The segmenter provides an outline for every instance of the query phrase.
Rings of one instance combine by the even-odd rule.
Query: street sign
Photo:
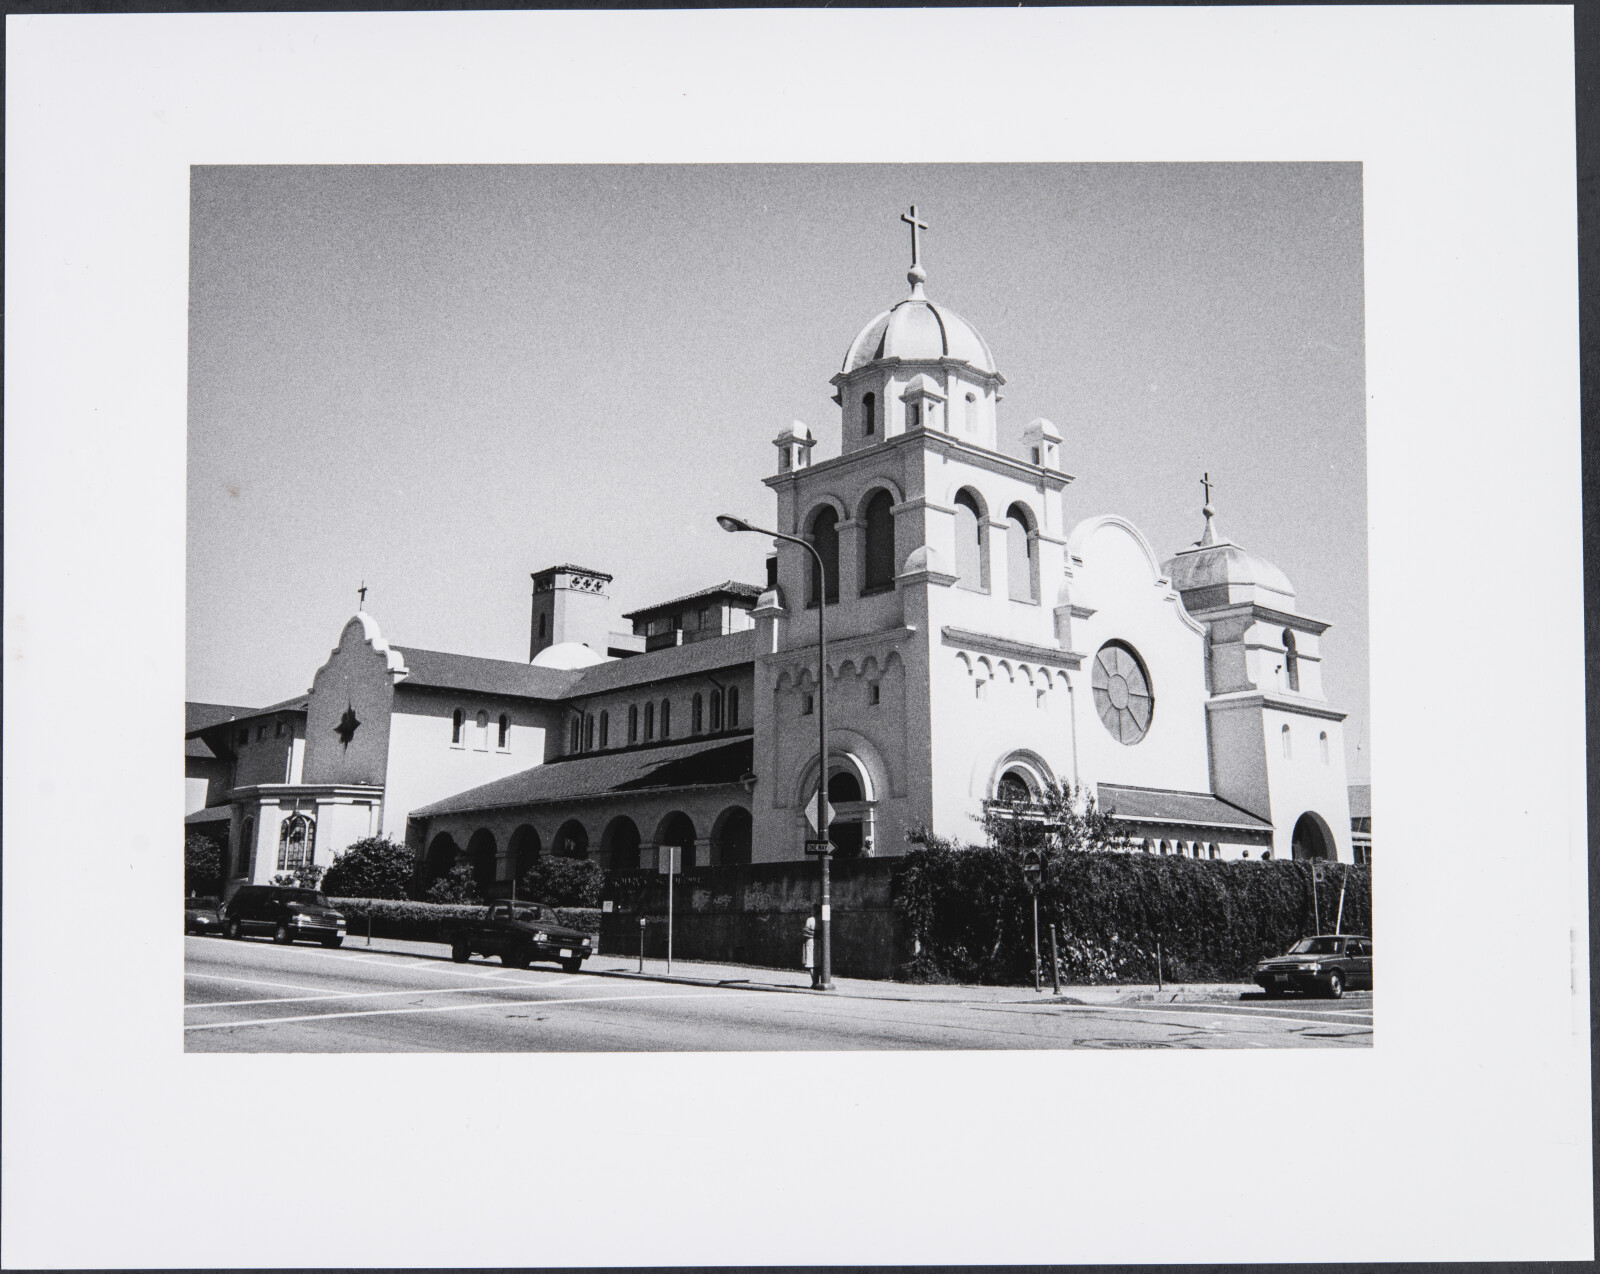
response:
[[[658,850],[658,859],[657,868],[658,874],[665,874],[670,875],[681,874],[681,864],[682,846],[660,846]]]
[[[813,830],[819,830],[820,826],[818,819],[818,799],[819,793],[813,793],[812,797],[805,807],[805,812],[808,823]],[[831,822],[831,809],[826,810],[828,821]]]
[[[1314,879],[1319,883],[1323,881],[1326,877],[1326,865],[1322,860],[1313,861],[1313,871]]]
[[[611,913],[614,909],[613,901],[609,900],[603,900],[602,905],[602,913]]]
[[[1022,870],[1025,884],[1030,893],[1037,890],[1042,876],[1042,866],[1039,854],[1035,851],[1028,851],[1024,856]]]
[[[825,855],[833,853],[833,847],[830,841],[824,837],[819,839],[808,839],[805,843],[805,852],[809,855]]]

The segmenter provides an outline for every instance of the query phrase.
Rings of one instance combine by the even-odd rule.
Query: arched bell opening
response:
[[[1315,812],[1307,811],[1301,815],[1295,824],[1291,839],[1292,856],[1295,861],[1308,860],[1335,860],[1336,848],[1333,836],[1326,822]]]

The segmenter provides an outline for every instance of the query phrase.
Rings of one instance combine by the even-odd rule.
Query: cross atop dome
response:
[[[920,262],[920,244],[919,231],[931,228],[918,218],[916,205],[912,204],[908,214],[902,214],[900,219],[911,227],[912,265],[906,277],[913,287],[913,297],[920,298],[924,296],[923,285],[928,275]]]

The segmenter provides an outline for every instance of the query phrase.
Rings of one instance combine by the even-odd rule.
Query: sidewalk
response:
[[[582,974],[624,980],[745,989],[755,992],[786,993],[909,1002],[1010,1003],[1037,1004],[1050,1001],[1081,1005],[1112,1005],[1145,1003],[1237,1001],[1241,995],[1260,995],[1259,989],[1250,984],[1196,984],[1168,985],[1159,991],[1154,985],[1120,986],[1063,986],[1059,997],[1053,996],[1047,980],[1041,993],[1024,986],[975,986],[907,983],[836,977],[832,993],[812,991],[809,971],[776,969],[674,959],[670,975],[665,960],[646,959],[641,974],[638,958],[602,954],[585,961]],[[368,949],[365,936],[359,933],[348,935],[343,950],[358,954],[367,952],[450,962],[451,956],[446,944],[374,937]],[[500,969],[499,961],[474,957],[471,965]]]

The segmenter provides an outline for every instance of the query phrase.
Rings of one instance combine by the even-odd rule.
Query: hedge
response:
[[[1156,982],[1158,941],[1163,979],[1176,982],[1248,982],[1258,959],[1280,953],[1308,933],[1333,930],[1341,880],[1346,882],[1341,931],[1371,934],[1370,871],[1366,867],[1332,865],[1318,892],[1320,922],[1313,918],[1311,864],[1279,860],[1217,861],[1121,852],[1068,852],[1050,856],[1039,892],[1040,956],[1049,978],[1049,924],[1056,923],[1062,982],[1088,984]],[[932,844],[907,854],[898,900],[906,915],[915,953],[900,975],[911,980],[1013,984],[1031,982],[1033,965],[1032,912],[1017,853],[1006,849]]]
[[[449,931],[460,924],[475,922],[483,917],[485,905],[447,904],[379,899],[331,897],[329,902],[346,917],[348,934],[351,939],[366,937],[368,916],[372,920],[371,935],[376,937],[445,943]],[[600,910],[592,908],[555,908],[559,923],[585,933],[598,935],[600,926]]]

